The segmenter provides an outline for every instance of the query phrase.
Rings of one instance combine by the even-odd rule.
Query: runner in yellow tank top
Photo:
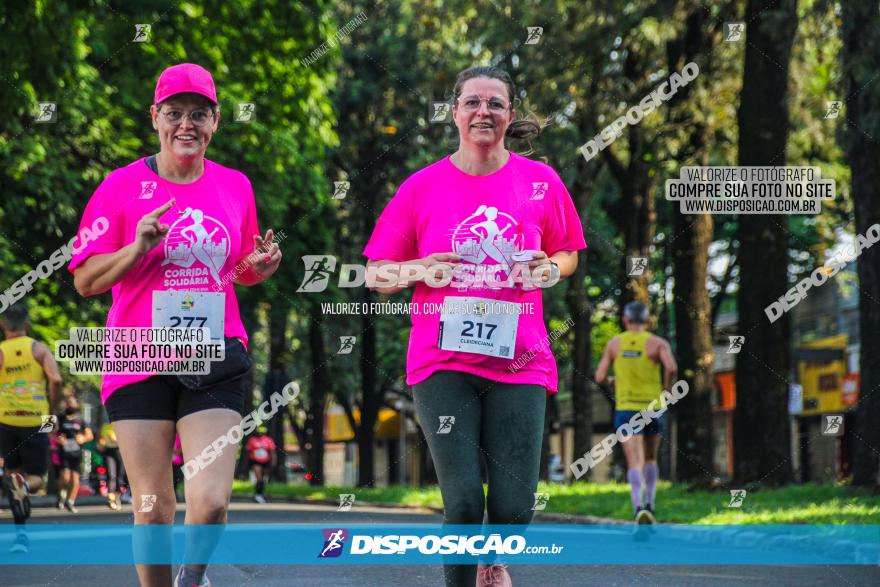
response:
[[[27,309],[22,305],[17,304],[9,307],[0,317],[4,339],[0,344],[0,454],[4,459],[4,475],[2,480],[16,524],[23,524],[31,512],[28,493],[38,489],[47,470],[49,441],[48,435],[53,429],[42,426],[43,417],[50,415],[61,381],[58,367],[47,346],[27,336],[29,324]],[[26,537],[19,535],[12,549],[27,550]]]
[[[596,381],[601,384],[608,380],[608,369],[613,365],[615,376],[615,416],[614,425],[615,431],[639,411],[645,409],[655,400],[659,400],[663,389],[670,389],[677,372],[677,365],[667,340],[648,332],[650,314],[646,305],[639,302],[631,302],[625,306],[623,320],[625,331],[607,343],[595,375]],[[643,429],[622,443],[628,469],[627,477],[631,487],[631,499],[637,522],[641,524],[654,523],[654,503],[658,471],[656,462],[661,430],[659,422],[652,419]],[[642,498],[642,485],[646,492]]]

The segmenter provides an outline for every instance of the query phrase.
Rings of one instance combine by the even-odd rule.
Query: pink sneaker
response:
[[[477,587],[512,587],[511,579],[507,571],[507,565],[502,564],[482,565],[478,565]]]

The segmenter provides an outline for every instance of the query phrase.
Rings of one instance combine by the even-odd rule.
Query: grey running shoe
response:
[[[12,473],[3,477],[3,486],[8,498],[15,524],[22,524],[26,521],[30,514],[30,507],[27,484],[23,476],[18,473]]]

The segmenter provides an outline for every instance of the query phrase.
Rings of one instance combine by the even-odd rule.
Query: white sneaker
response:
[[[264,504],[267,502],[266,501],[265,497],[261,494],[256,494],[253,499],[256,503]]]
[[[181,566],[176,577],[174,581],[174,587],[212,587],[212,585],[206,574],[203,577],[202,582],[198,585],[193,584],[189,586],[184,585],[181,582],[181,578],[184,570],[184,566]]]

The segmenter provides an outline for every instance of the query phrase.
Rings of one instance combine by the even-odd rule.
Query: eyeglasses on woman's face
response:
[[[505,112],[510,108],[509,102],[503,98],[495,96],[485,99],[475,95],[459,98],[457,102],[459,107],[466,112],[476,112],[480,107],[483,102],[486,102],[488,110],[493,113],[498,114]]]
[[[160,113],[169,124],[177,126],[182,124],[184,119],[188,118],[193,125],[199,127],[204,126],[214,119],[214,113],[211,109],[205,108],[199,108],[188,112],[175,108],[161,108]]]

